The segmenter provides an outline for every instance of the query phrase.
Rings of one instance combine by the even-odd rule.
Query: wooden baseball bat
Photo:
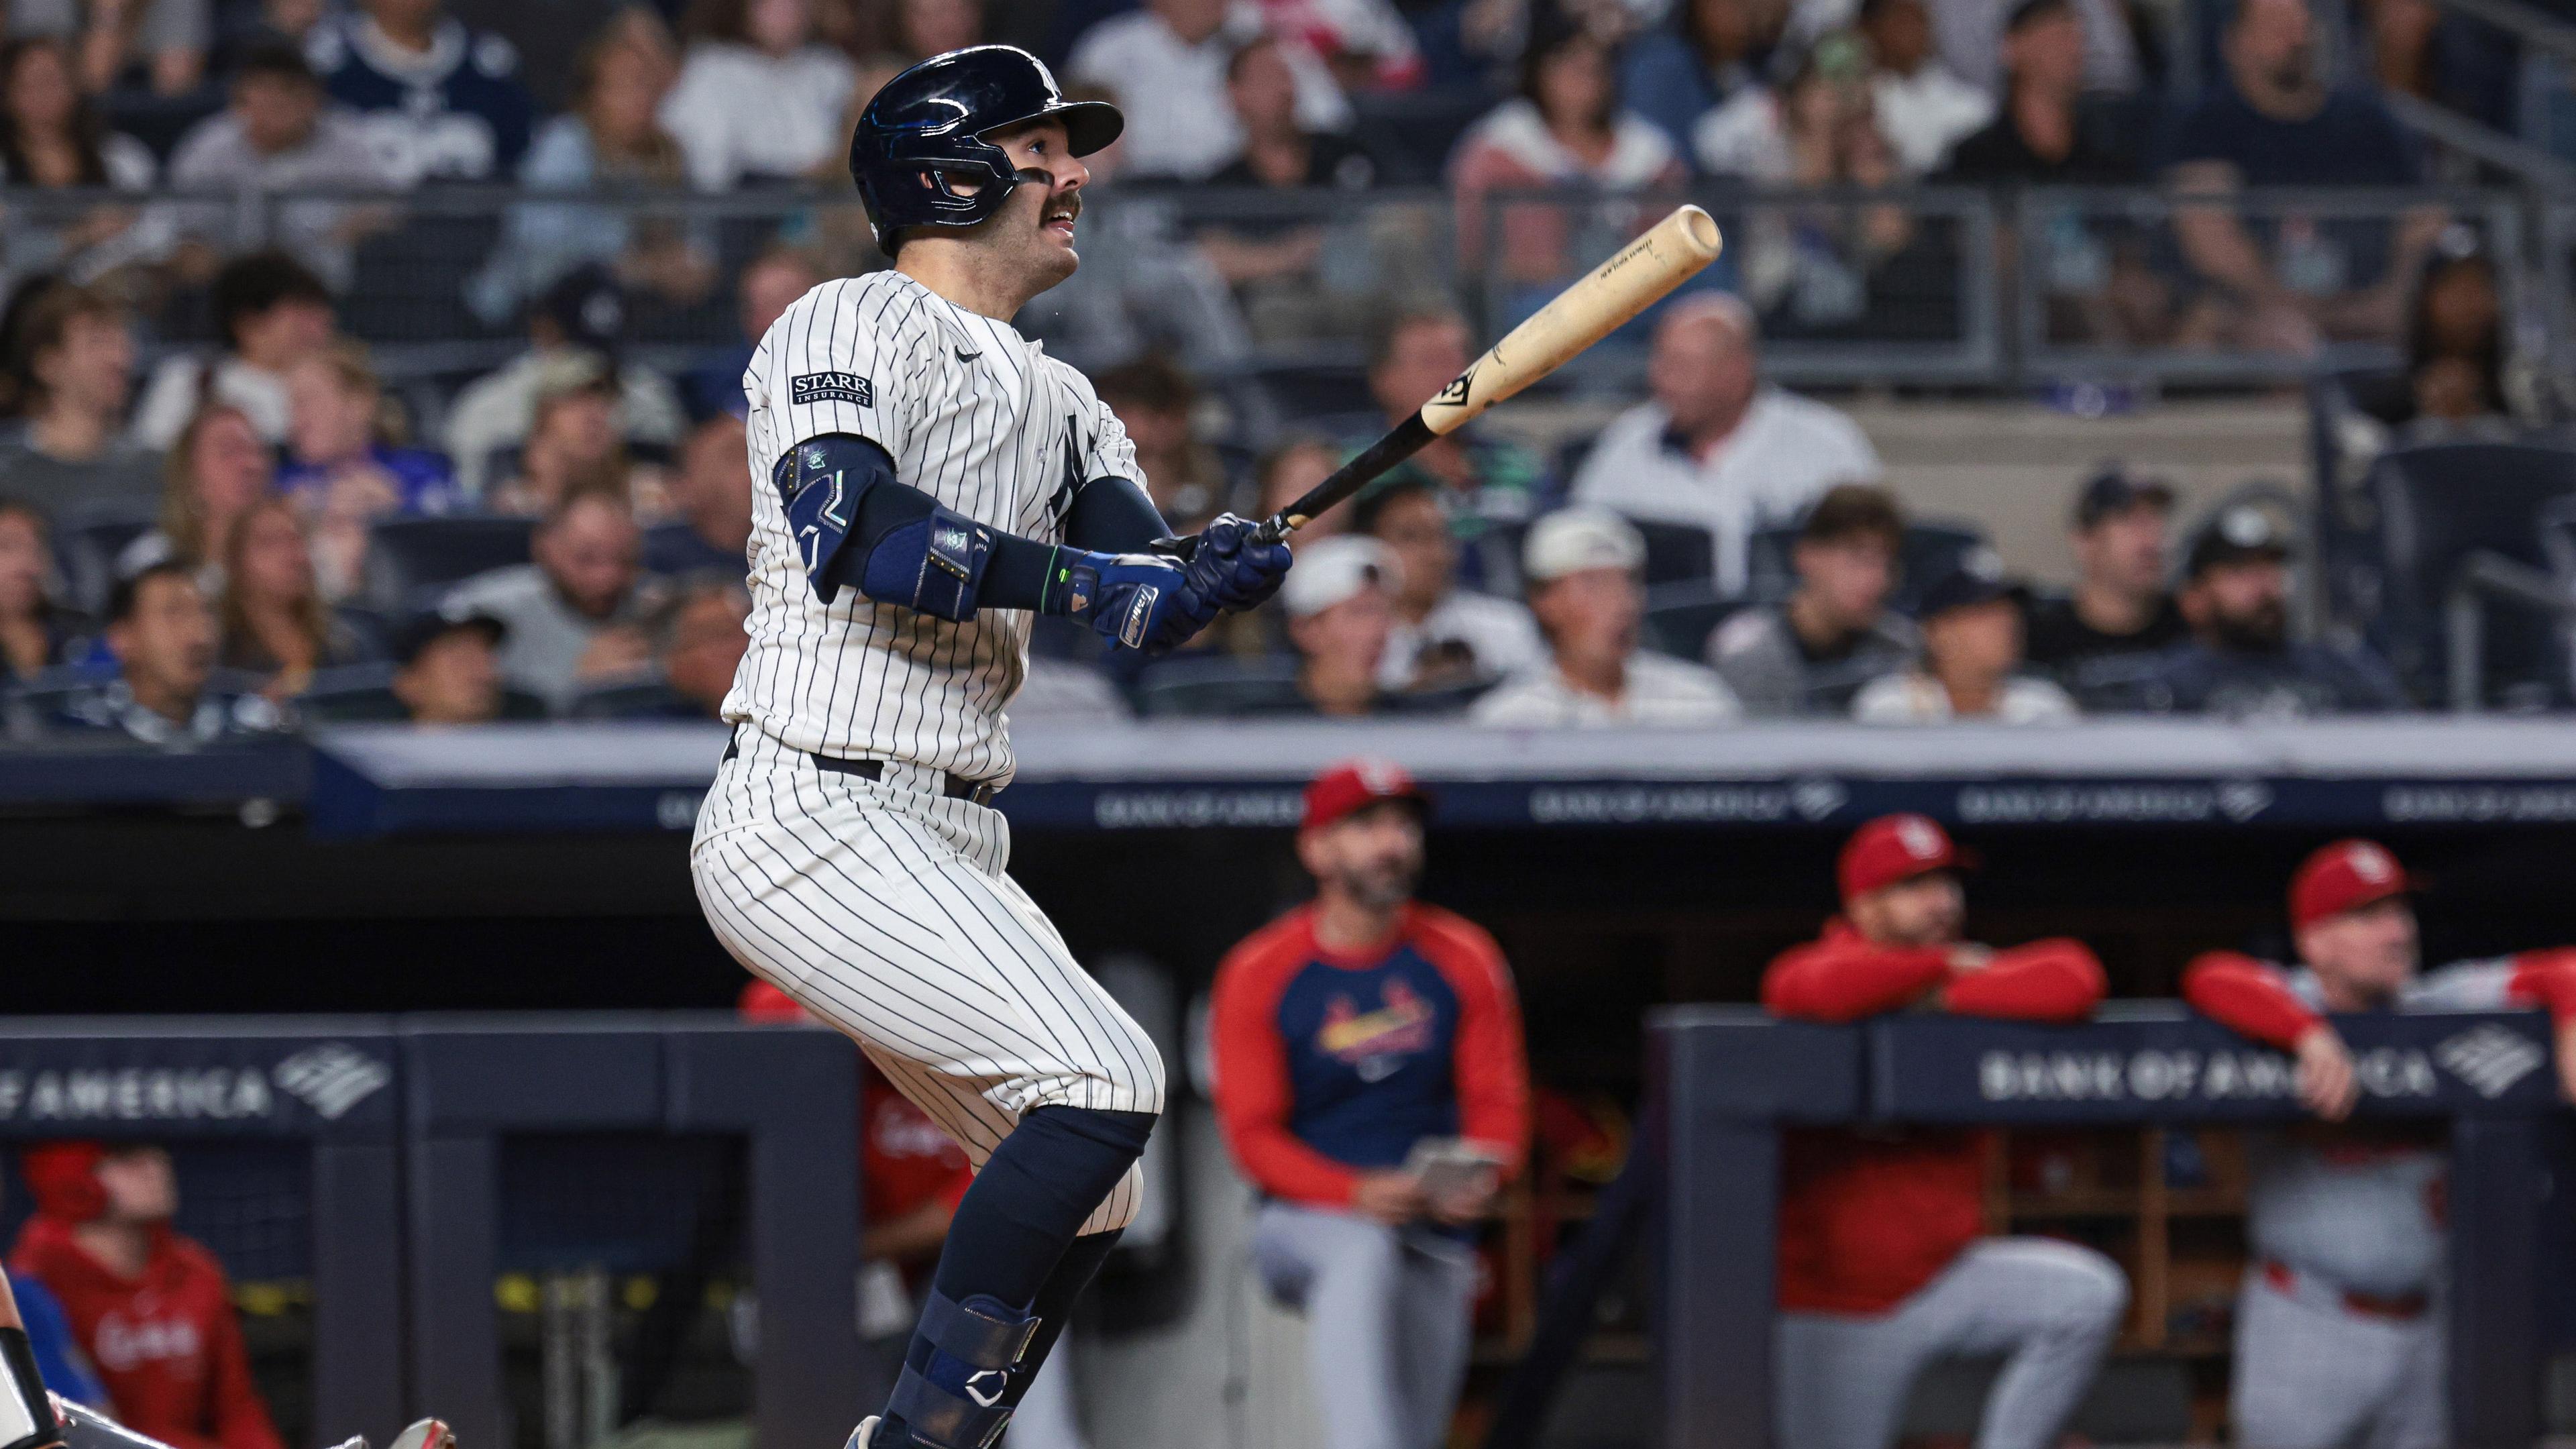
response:
[[[1715,220],[1699,206],[1684,204],[1521,323],[1406,420],[1259,527],[1256,537],[1264,543],[1278,542],[1328,508],[1345,501],[1429,443],[1540,380],[1668,294],[1718,257],[1724,241]],[[1196,538],[1159,539],[1156,551],[1185,558],[1194,550]]]

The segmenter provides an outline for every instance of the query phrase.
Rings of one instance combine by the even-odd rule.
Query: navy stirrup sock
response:
[[[1142,1152],[1156,1114],[1049,1106],[1028,1113],[996,1149],[959,1205],[934,1275],[933,1286],[874,1449],[982,1449],[998,1436],[1060,1330],[1062,1315],[1104,1259],[1117,1234],[1076,1235]]]

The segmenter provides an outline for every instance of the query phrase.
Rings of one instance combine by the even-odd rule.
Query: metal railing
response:
[[[1319,370],[1356,380],[1368,331],[1390,306],[1423,296],[1462,299],[1496,335],[1675,203],[1699,201],[1726,227],[1728,251],[1698,284],[1742,293],[1764,319],[1766,367],[1788,383],[2007,386],[2101,381],[2241,385],[2392,359],[2419,250],[2436,223],[2470,226],[2499,260],[2518,315],[2538,316],[2552,341],[2576,334],[2576,198],[2535,209],[2522,188],[2258,189],[2196,199],[2158,188],[1789,190],[1712,186],[1653,193],[1493,192],[1466,217],[1439,189],[1258,191],[1106,186],[1085,207],[1082,270],[1021,318],[1060,357],[1093,367],[1154,347],[1212,378]],[[736,283],[752,259],[779,244],[803,248],[836,276],[883,265],[855,197],[837,188],[551,194],[496,187],[436,187],[407,192],[195,193],[0,191],[0,261],[13,281],[46,269],[113,286],[134,302],[159,348],[211,342],[201,283],[218,257],[272,244],[300,255],[343,294],[343,326],[373,345],[390,376],[463,379],[518,350],[523,317],[552,284],[580,266],[607,265],[629,279],[624,345],[639,361],[677,369],[742,344]],[[2218,225],[2245,237],[2308,320],[2301,326],[2246,302],[2210,271],[2203,233]],[[1642,326],[1570,368],[1562,384],[1633,390],[1643,374]]]

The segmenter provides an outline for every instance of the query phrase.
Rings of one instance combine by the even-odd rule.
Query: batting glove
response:
[[[1086,624],[1115,646],[1158,657],[1187,642],[1215,618],[1221,608],[1194,584],[1191,570],[1170,559],[1145,554],[1104,554],[1060,547],[1053,562],[1040,612],[1070,618]]]
[[[1284,542],[1263,542],[1256,536],[1261,524],[1227,512],[1212,520],[1200,535],[1187,569],[1194,589],[1222,609],[1242,611],[1257,607],[1277,592],[1293,562],[1290,549]]]

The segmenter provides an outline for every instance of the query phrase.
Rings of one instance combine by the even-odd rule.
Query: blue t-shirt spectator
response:
[[[471,32],[462,22],[438,14],[435,0],[369,0],[364,12],[327,18],[308,35],[305,54],[332,99],[358,113],[365,136],[390,177],[406,183],[427,179],[499,180],[511,174],[529,145],[533,102],[519,80],[516,49],[497,34]]]
[[[2222,84],[2180,119],[2167,146],[2167,165],[2215,161],[2234,166],[2239,183],[2248,186],[2409,186],[2420,177],[2415,155],[2393,114],[2373,94],[2352,87],[2331,91],[2315,113],[2303,119],[2286,119],[2260,111],[2233,85]]]
[[[466,504],[449,459],[442,453],[420,449],[391,447],[379,444],[368,449],[367,460],[385,472],[397,486],[400,501],[397,511],[404,516],[441,515],[463,511]],[[294,495],[321,490],[346,466],[289,462],[278,472],[279,491]]]
[[[31,1275],[10,1275],[8,1282],[27,1333],[39,1373],[48,1389],[80,1404],[106,1412],[112,1408],[94,1370],[81,1351],[63,1312],[49,1289]]]

